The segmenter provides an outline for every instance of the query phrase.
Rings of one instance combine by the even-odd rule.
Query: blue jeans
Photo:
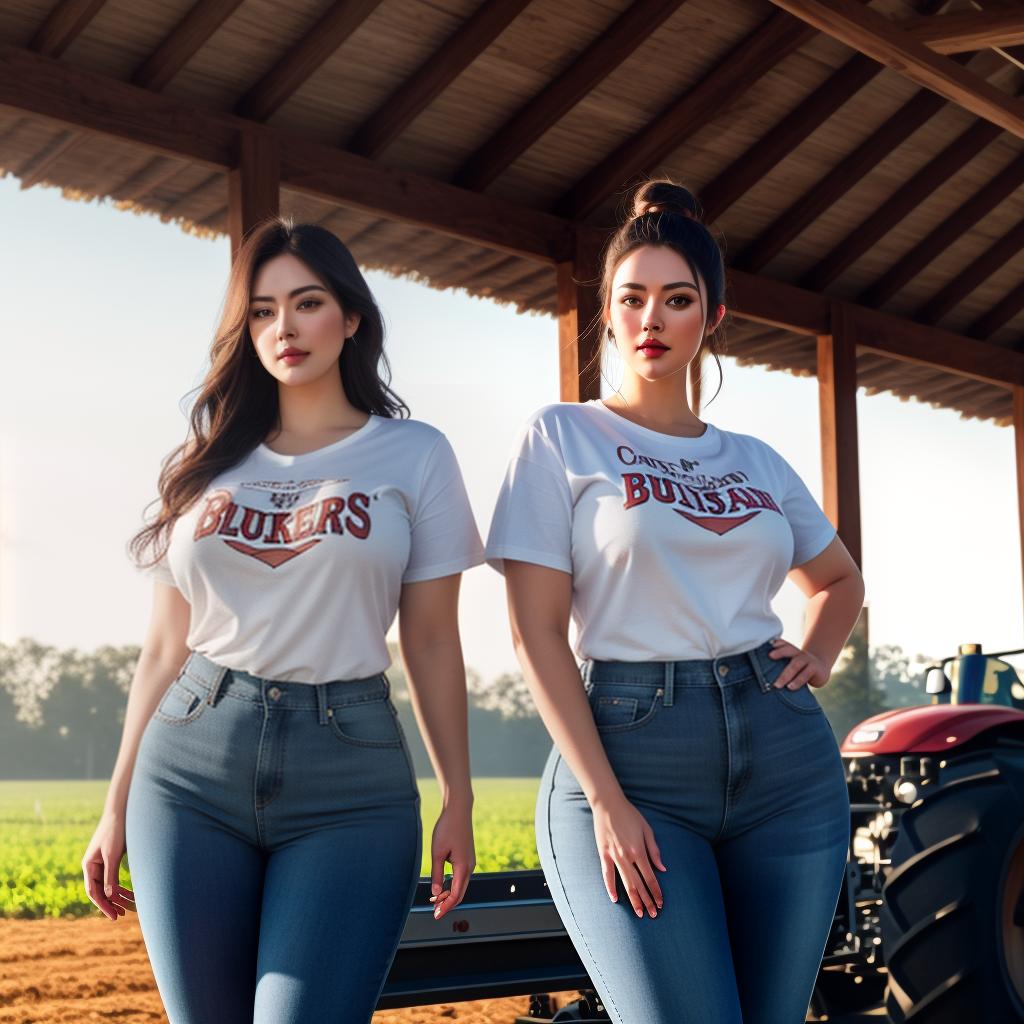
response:
[[[604,886],[591,809],[574,774],[553,749],[542,778],[537,807],[537,840],[542,867],[560,915],[613,1021],[623,1024],[794,1024],[803,1023],[841,888],[849,840],[850,814],[844,770],[830,726],[811,689],[780,690],[770,687],[788,661],[769,659],[767,644],[752,651],[711,660],[643,663],[588,662],[582,672],[600,738],[622,790],[651,825],[667,871],[656,871],[665,903],[657,918],[637,918],[619,880],[619,902],[611,903]]]
[[[308,1024],[369,1022],[398,945],[419,877],[421,844],[419,796],[408,753],[384,676],[314,685],[267,680],[223,668],[194,652],[162,699],[141,740],[129,792],[125,841],[143,936],[170,1024]]]

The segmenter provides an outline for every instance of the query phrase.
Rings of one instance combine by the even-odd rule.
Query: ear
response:
[[[346,313],[344,320],[345,326],[345,336],[350,339],[358,329],[361,322],[361,314],[357,312]]]
[[[708,326],[706,333],[709,334],[713,332],[721,323],[726,313],[726,307],[723,305],[719,305],[714,316]]]

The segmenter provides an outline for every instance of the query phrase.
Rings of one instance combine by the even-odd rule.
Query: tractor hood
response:
[[[998,726],[1015,725],[1024,730],[1024,713],[1011,708],[976,704],[961,705],[929,705],[891,710],[869,718],[853,729],[842,743],[841,752],[845,755],[919,753],[934,754],[956,749],[983,731]]]

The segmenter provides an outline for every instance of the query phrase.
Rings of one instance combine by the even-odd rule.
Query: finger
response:
[[[619,873],[631,905],[636,915],[642,919],[644,915],[645,904],[644,899],[646,892],[641,892],[644,888],[634,865],[624,862],[619,868]]]
[[[103,862],[98,859],[83,860],[83,871],[86,894],[90,901],[108,918],[116,919],[117,914],[103,892]]]
[[[115,889],[118,885],[119,864],[120,858],[115,856],[109,852],[103,853],[104,865],[103,879],[104,887],[104,893],[108,900],[113,896]]]
[[[606,890],[612,902],[617,904],[618,898],[616,879],[616,868],[613,860],[608,853],[603,853],[601,858],[602,862],[602,875]]]
[[[809,662],[787,685],[789,690],[796,690],[808,684],[814,676],[815,672],[814,666]]]
[[[805,663],[803,658],[799,656],[794,656],[779,675],[772,685],[776,688],[781,688],[789,683],[797,672],[801,670]]]
[[[663,897],[657,877],[649,860],[645,857],[641,857],[636,866],[644,884],[650,896],[654,908],[661,909],[663,905]],[[652,911],[652,917],[657,915],[651,904],[647,904]]]
[[[455,864],[453,868],[453,877],[450,897],[435,907],[435,917],[439,919],[459,905],[463,899],[468,883],[470,873],[465,864]]]
[[[662,860],[659,847],[655,839],[653,831],[648,824],[646,825],[644,834],[647,851],[652,863],[661,871],[666,871],[667,869]]]
[[[792,644],[782,639],[772,640],[772,650],[768,651],[768,656],[774,660],[784,657],[790,657],[800,649]]]
[[[434,852],[432,859],[431,886],[432,894],[436,896],[442,891],[444,878],[444,868],[447,857],[447,851],[445,852]]]

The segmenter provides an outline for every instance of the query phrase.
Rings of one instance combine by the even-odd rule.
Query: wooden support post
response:
[[[245,132],[240,135],[233,164],[229,171],[229,200],[228,221],[233,261],[244,237],[254,226],[269,217],[278,216],[280,203],[280,154],[277,140],[274,136]]]
[[[1021,546],[1021,554],[1022,584],[1024,584],[1024,386],[1016,385],[1012,388],[1013,400],[1013,421],[1015,444],[1017,491],[1019,526]]]
[[[817,365],[824,500],[824,511],[836,527],[841,538],[857,564],[862,565],[856,394],[856,347],[848,327],[851,311],[844,303],[832,303],[832,334],[817,337]]]
[[[600,397],[600,353],[604,336],[598,294],[600,279],[599,251],[589,243],[576,239],[573,260],[557,263],[557,305],[559,346],[560,397],[562,401],[580,402]]]

